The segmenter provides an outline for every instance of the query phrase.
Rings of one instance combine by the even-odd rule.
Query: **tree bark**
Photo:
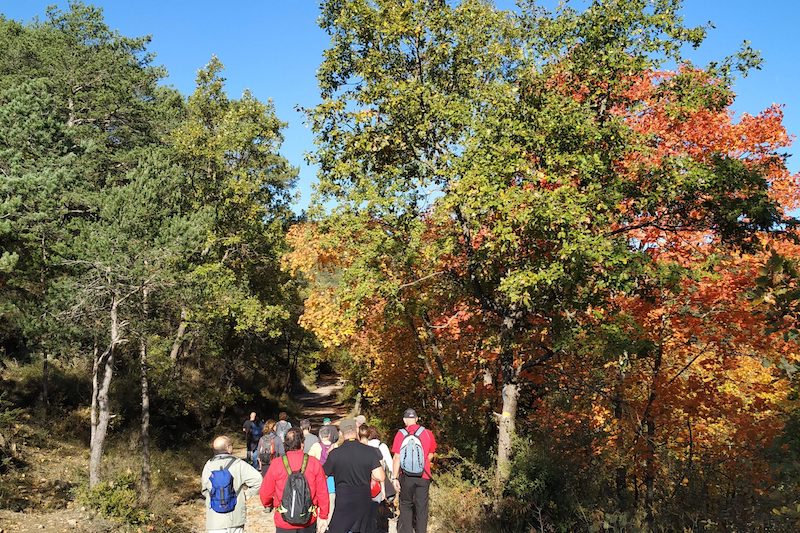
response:
[[[615,393],[613,401],[614,411],[614,417],[617,425],[616,446],[619,464],[616,469],[615,474],[615,493],[619,509],[623,511],[627,511],[629,502],[627,486],[627,469],[624,460],[625,450],[626,452],[623,429],[625,408],[625,373],[622,364],[620,365]]]
[[[645,504],[646,520],[651,530],[655,520],[655,496],[654,491],[656,472],[656,430],[655,417],[653,413],[653,406],[657,398],[657,389],[663,357],[663,337],[656,350],[653,371],[653,375],[648,403],[645,409],[643,419],[645,427],[643,432],[646,439],[646,450],[644,474],[645,494]]]
[[[150,497],[150,482],[151,476],[150,453],[150,440],[149,436],[150,418],[149,384],[148,377],[148,365],[147,342],[144,330],[139,337],[140,359],[141,403],[141,441],[142,463],[140,487],[140,498],[146,503]],[[144,318],[144,323],[146,323],[148,315],[148,303],[149,289],[144,287],[142,295]]]
[[[45,352],[43,357],[42,368],[43,373],[42,376],[42,399],[45,406],[49,406],[49,364],[50,354],[47,352]]]
[[[519,385],[515,382],[503,383],[502,392],[502,412],[498,418],[497,422],[498,426],[498,446],[496,476],[496,481],[499,498],[499,492],[504,485],[510,474],[510,464],[512,453],[513,438],[515,433],[515,425],[519,393]]]
[[[510,466],[519,395],[518,374],[514,364],[514,354],[512,346],[513,337],[516,321],[512,315],[504,318],[500,335],[501,351],[500,357],[503,385],[501,390],[502,402],[502,413],[497,417],[498,433],[498,444],[496,474],[496,502],[502,496],[501,491],[510,474]]]
[[[188,319],[187,321],[188,311],[184,306],[181,310],[179,326],[170,352],[170,358],[173,364],[176,364],[188,325]]]
[[[120,325],[118,315],[119,300],[115,295],[112,299],[109,319],[110,325],[110,343],[104,353],[95,359],[93,373],[92,431],[90,446],[89,479],[89,487],[95,487],[100,481],[100,469],[104,445],[110,419],[109,391],[113,373],[114,359],[117,345],[121,342],[120,335]]]

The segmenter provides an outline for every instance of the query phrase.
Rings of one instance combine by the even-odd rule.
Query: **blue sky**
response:
[[[316,170],[305,164],[303,154],[313,149],[313,139],[295,106],[313,106],[318,100],[315,74],[328,38],[316,25],[318,0],[241,0],[233,3],[216,0],[97,0],[92,3],[103,8],[108,24],[127,36],[152,35],[151,51],[157,53],[156,62],[169,70],[167,82],[186,94],[193,92],[196,70],[206,64],[213,53],[226,65],[227,88],[231,96],[236,97],[247,87],[260,99],[273,98],[279,118],[288,123],[282,152],[300,171],[298,209],[307,206]],[[785,125],[791,134],[800,134],[800,70],[796,64],[800,55],[800,41],[793,36],[800,19],[800,2],[791,0],[685,0],[684,12],[687,23],[700,25],[712,20],[716,27],[699,50],[690,52],[689,57],[698,64],[721,58],[736,51],[746,38],[761,52],[764,62],[762,69],[737,82],[735,112],[755,113],[774,103],[785,104]],[[8,18],[26,21],[43,14],[47,5],[54,4],[65,7],[68,2],[55,0],[0,0],[0,12]],[[800,171],[800,157],[789,159],[789,167],[794,172]],[[513,7],[513,0],[497,0],[499,7]]]

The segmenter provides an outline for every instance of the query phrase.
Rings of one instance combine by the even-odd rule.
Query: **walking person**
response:
[[[279,412],[279,420],[275,427],[275,431],[281,441],[283,441],[288,430],[292,428],[292,424],[288,420],[288,414],[285,412]]]
[[[304,419],[300,421],[300,427],[302,430],[304,437],[304,448],[308,453],[311,449],[314,444],[319,442],[319,438],[311,432],[312,427],[310,419]]]
[[[331,430],[331,441],[336,444],[339,440],[339,433],[338,428],[334,425],[329,417],[325,417],[323,420],[323,427],[329,427]]]
[[[362,533],[377,533],[378,511],[381,503],[385,498],[384,482],[380,482],[372,478],[370,486],[370,492],[371,500],[369,513],[365,517],[358,531]],[[369,445],[369,439],[371,427],[363,423],[359,427],[357,421],[359,441],[364,444],[377,449],[378,447]],[[381,458],[380,465],[385,474],[386,471],[386,462]]]
[[[251,412],[249,418],[243,425],[243,431],[245,435],[246,457],[254,468],[258,468],[257,456],[254,452],[263,433],[263,424],[258,421],[256,412]]]
[[[380,451],[382,459],[382,465],[386,474],[386,479],[382,485],[383,489],[379,501],[377,512],[377,533],[386,533],[389,529],[389,520],[395,517],[393,502],[396,496],[396,490],[392,482],[392,470],[393,460],[388,446],[381,440],[377,428],[373,426],[367,426],[367,444],[372,447],[376,448]]]
[[[262,475],[248,463],[232,455],[233,447],[231,439],[226,436],[218,436],[213,442],[214,457],[205,463],[201,477],[201,491],[206,499],[206,513],[205,528],[210,533],[243,533],[246,516],[246,500],[257,493],[262,483]]]
[[[330,451],[337,446],[336,442],[332,438],[334,425],[323,425],[319,431],[319,442],[312,445],[308,452],[312,456],[318,459],[323,466],[328,458]],[[327,486],[329,495],[330,507],[329,517],[333,515],[335,504],[335,483],[333,475],[327,475]]]
[[[286,434],[283,442],[286,452],[280,459],[272,461],[265,475],[260,491],[260,499],[265,508],[275,508],[274,519],[277,533],[317,533],[318,529],[324,532],[329,515],[329,502],[326,477],[321,464],[317,459],[304,452],[302,429],[292,428]]]
[[[403,422],[405,427],[397,432],[392,445],[393,461],[393,481],[395,489],[399,491],[400,513],[398,524],[398,533],[426,533],[429,509],[429,491],[431,480],[431,461],[437,445],[433,433],[419,424],[417,414],[414,409],[408,407],[403,414]]]
[[[328,533],[361,533],[363,525],[369,514],[371,505],[370,484],[372,479],[382,483],[386,477],[381,464],[379,451],[358,441],[358,436],[355,421],[347,418],[340,423],[340,428],[344,441],[336,448],[331,450],[324,465],[325,474],[334,476],[336,492],[336,505],[329,526]]]
[[[283,443],[276,433],[275,428],[276,422],[270,418],[264,425],[264,434],[259,441],[258,446],[256,451],[258,459],[258,468],[262,475],[265,474],[272,460],[275,458],[283,456],[285,452]]]

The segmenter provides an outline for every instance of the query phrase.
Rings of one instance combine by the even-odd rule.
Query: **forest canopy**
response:
[[[270,101],[226,92],[223,63],[215,57],[199,70],[192,95],[167,87],[144,38],[127,37],[108,27],[99,8],[77,3],[28,24],[0,19],[0,410],[28,409],[61,419],[90,449],[88,485],[104,480],[103,453],[108,441],[133,430],[143,459],[137,488],[146,500],[150,489],[150,446],[177,447],[231,424],[246,404],[273,411],[293,388],[325,366],[348,379],[348,396],[381,427],[394,428],[404,407],[415,406],[442,445],[439,513],[448,513],[445,499],[472,498],[486,516],[453,518],[452,528],[507,531],[792,529],[798,522],[798,288],[800,177],[786,168],[790,137],[779,105],[737,117],[733,85],[761,63],[749,45],[705,66],[691,60],[710,28],[684,25],[680,0],[600,0],[548,10],[526,0],[509,12],[486,0],[324,0],[318,22],[330,39],[317,73],[321,104],[302,110],[316,140],[309,158],[318,168],[314,201],[306,214],[292,212],[297,168],[280,153],[284,126]],[[12,416],[0,416],[3,469],[11,466]]]

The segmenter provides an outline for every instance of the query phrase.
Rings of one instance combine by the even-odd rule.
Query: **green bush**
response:
[[[110,481],[102,482],[92,489],[86,487],[79,490],[77,496],[78,501],[84,505],[97,510],[106,517],[118,520],[133,525],[146,523],[148,519],[148,512],[139,505],[136,487],[136,477],[130,473],[125,473]]]
[[[489,488],[489,482],[491,471],[468,461],[463,461],[457,464],[452,460],[450,468],[435,475],[435,482],[431,485],[430,506],[432,530],[443,533],[453,533],[469,531],[480,531],[486,533],[500,531],[491,513],[491,498]]]

